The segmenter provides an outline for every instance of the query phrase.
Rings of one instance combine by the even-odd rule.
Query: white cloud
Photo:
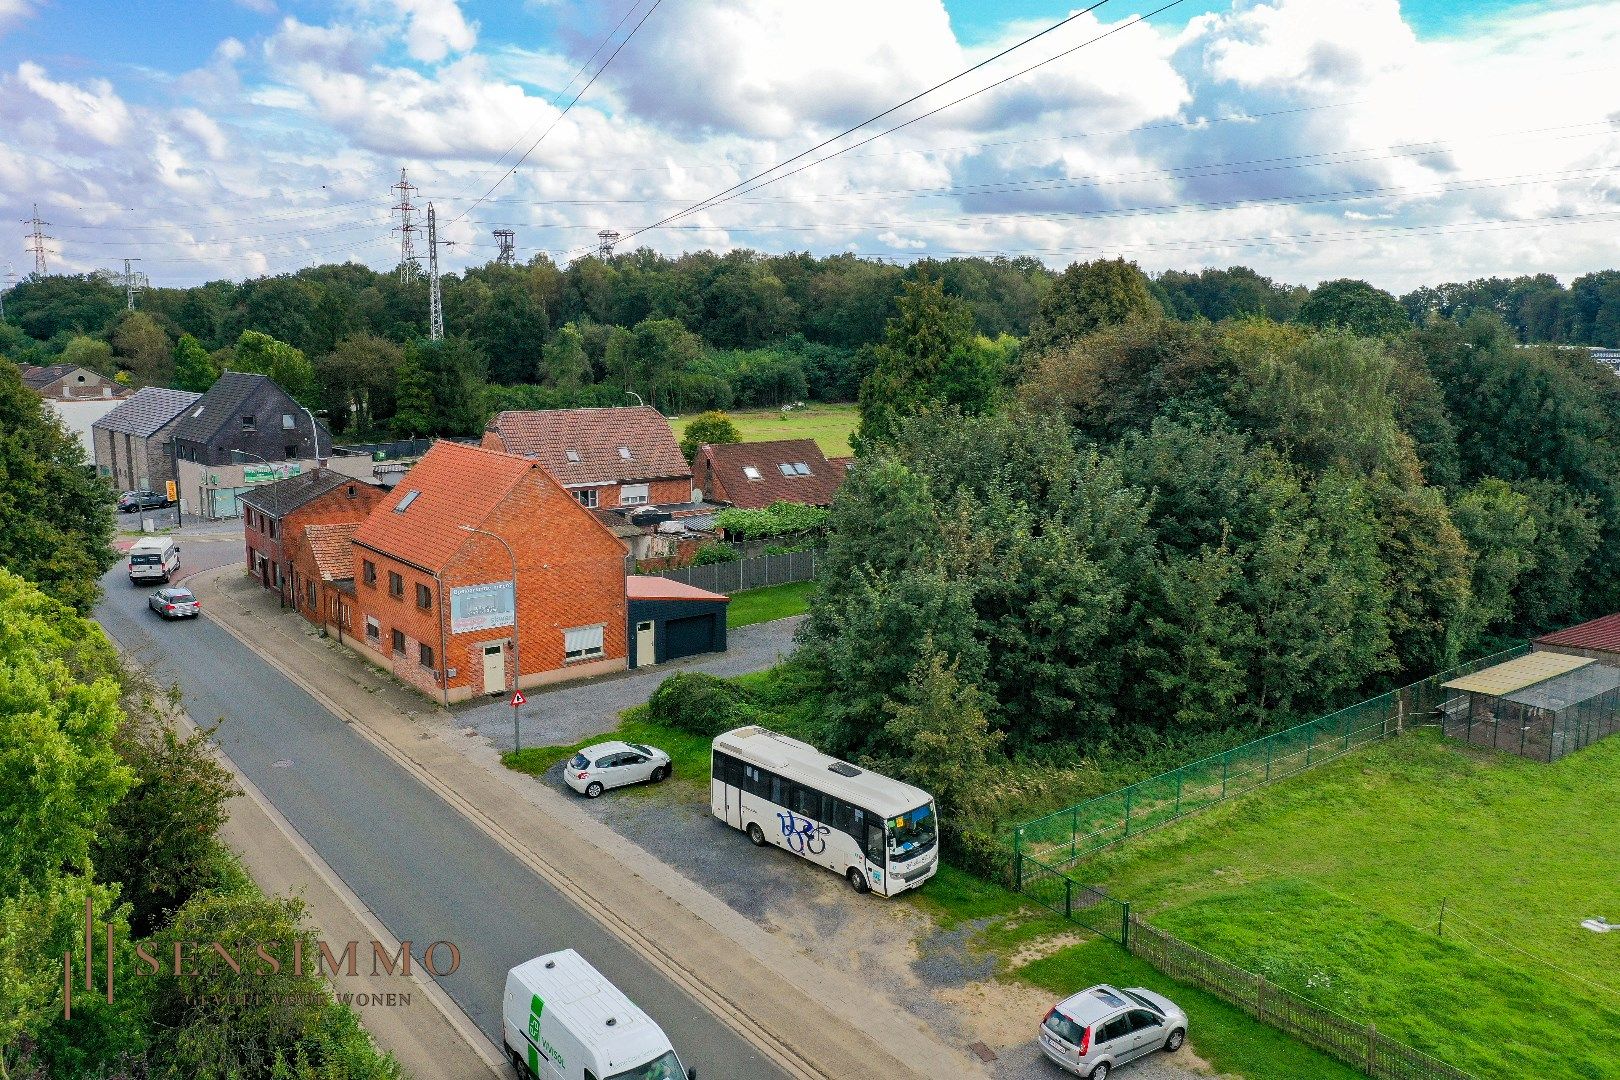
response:
[[[39,98],[53,106],[59,119],[73,129],[101,143],[111,145],[122,141],[131,126],[129,110],[108,81],[101,79],[93,80],[85,86],[50,80],[42,67],[32,61],[26,61],[18,66],[17,77],[22,86]]]
[[[33,13],[33,4],[28,0],[0,0],[0,34],[11,26],[27,17]]]
[[[473,48],[477,39],[477,26],[467,22],[456,0],[389,0],[406,22],[405,39],[409,53],[414,59],[428,63],[437,63],[452,53],[463,53]]]

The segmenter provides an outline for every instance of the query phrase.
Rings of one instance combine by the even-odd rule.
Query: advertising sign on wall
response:
[[[455,634],[514,625],[515,619],[514,585],[509,581],[456,588],[451,589],[451,632]]]
[[[302,473],[302,464],[297,462],[284,462],[276,464],[246,464],[243,468],[244,483],[248,485],[268,483]]]

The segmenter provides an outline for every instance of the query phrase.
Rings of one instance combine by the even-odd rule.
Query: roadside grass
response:
[[[1594,1032],[1620,1033],[1620,939],[1580,929],[1580,919],[1620,913],[1620,831],[1608,827],[1620,769],[1620,739],[1610,739],[1550,765],[1469,750],[1423,731],[1384,743],[1138,839],[1080,865],[1078,874],[1124,900],[1151,922],[1221,957],[1479,1076],[1540,1075],[1592,1078],[1620,1075],[1620,1043]]]
[[[804,438],[814,438],[824,454],[829,457],[849,456],[853,453],[848,440],[860,421],[855,404],[812,403],[805,409],[783,413],[777,409],[728,411],[728,415],[737,426],[743,441],[754,442]],[[679,440],[686,425],[696,413],[673,418],[671,426]]]
[[[1015,978],[1051,992],[1054,1001],[1099,982],[1119,986],[1141,986],[1167,996],[1188,1014],[1189,1040],[1195,1053],[1210,1063],[1220,1074],[1241,1076],[1248,1080],[1346,1080],[1363,1075],[1252,1018],[1216,997],[1177,983],[1108,940],[1091,939],[1030,963],[1014,972]]]
[[[645,705],[626,710],[620,725],[614,731],[590,737],[570,745],[531,747],[516,752],[507,751],[502,754],[502,761],[508,768],[538,777],[543,775],[559,762],[567,760],[584,747],[615,739],[652,745],[670,754],[674,781],[708,787],[711,740],[648,720]],[[637,785],[622,790],[626,793],[651,793],[662,785]]]
[[[747,590],[732,594],[727,613],[727,628],[736,628],[780,619],[804,613],[808,608],[809,598],[815,587],[815,582],[807,581]]]

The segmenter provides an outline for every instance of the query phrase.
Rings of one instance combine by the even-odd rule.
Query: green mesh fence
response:
[[[1526,644],[1465,664],[1300,725],[1264,737],[1020,825],[1014,831],[1015,864],[1021,888],[1063,889],[1061,881],[1051,885],[1041,871],[1058,869],[1099,850],[1277,780],[1295,774],[1392,735],[1404,727],[1439,723],[1451,695],[1441,684],[1529,652]],[[1026,859],[1040,864],[1033,874],[1024,873]],[[1039,897],[1042,903],[1052,908],[1054,897]]]

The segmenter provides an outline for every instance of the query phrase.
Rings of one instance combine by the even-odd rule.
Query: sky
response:
[[[154,284],[181,286],[351,260],[386,270],[401,257],[390,187],[405,169],[420,217],[433,202],[446,272],[495,256],[494,229],[511,228],[520,261],[544,253],[561,264],[590,251],[601,228],[666,254],[703,249],[858,253],[900,262],[957,255],[1033,256],[1052,266],[1121,255],[1151,272],[1242,264],[1293,284],[1356,276],[1393,291],[1484,276],[1550,272],[1563,279],[1620,264],[1620,101],[1611,67],[1620,47],[1620,3],[1574,0],[1179,0],[1107,0],[1088,11],[1038,0],[452,0],[0,0],[0,213],[15,235],[0,241],[0,279],[34,270],[24,223],[37,203],[52,273],[118,269],[131,257]],[[732,187],[985,60],[984,66],[718,203]],[[1071,21],[998,59],[995,54],[1073,14]]]

